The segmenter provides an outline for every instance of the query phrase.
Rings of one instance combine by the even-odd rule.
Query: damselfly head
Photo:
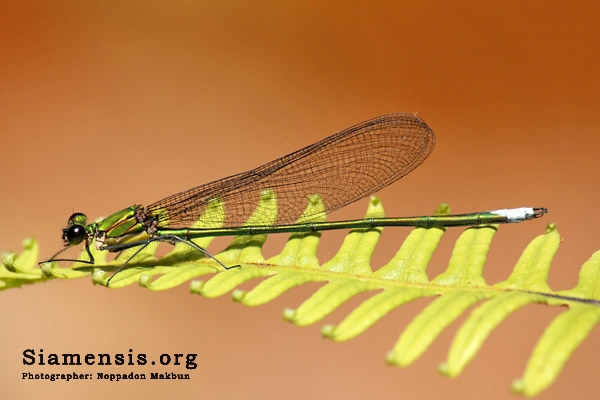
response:
[[[85,214],[77,212],[78,213],[74,213],[69,217],[67,225],[67,229],[74,225],[81,225],[85,227],[87,224],[87,217]]]
[[[85,214],[79,213],[75,213],[70,216],[68,220],[67,227],[63,229],[63,233],[62,238],[64,242],[65,246],[73,245],[77,245],[81,243],[85,240],[87,235],[86,231],[87,217]]]

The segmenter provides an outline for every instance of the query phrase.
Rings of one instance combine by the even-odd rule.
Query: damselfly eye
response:
[[[86,235],[85,227],[77,224],[72,226],[67,230],[66,235],[66,241],[71,245],[77,245],[79,244],[85,239]]]

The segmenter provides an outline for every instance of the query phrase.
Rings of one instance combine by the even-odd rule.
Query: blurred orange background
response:
[[[417,112],[437,134],[436,149],[424,165],[403,180],[379,192],[389,216],[429,214],[442,202],[449,202],[456,213],[520,206],[545,206],[551,211],[542,219],[499,229],[484,273],[489,284],[507,278],[525,245],[554,221],[564,239],[548,279],[554,291],[574,287],[580,266],[600,247],[594,227],[598,225],[599,70],[600,8],[593,2],[556,3],[492,1],[467,5],[443,2],[374,1],[362,3],[322,2],[75,2],[67,1],[3,2],[0,6],[0,125],[2,154],[0,251],[21,251],[22,238],[37,237],[44,258],[61,246],[60,233],[73,210],[100,217],[135,203],[147,204],[178,191],[257,166],[366,119],[390,112]],[[0,381],[4,399],[38,398],[87,399],[146,397],[201,398],[449,398],[509,398],[511,381],[520,376],[541,332],[563,309],[532,305],[511,315],[490,337],[479,354],[458,379],[441,378],[436,372],[463,317],[448,328],[418,362],[404,370],[385,365],[384,359],[404,328],[431,300],[420,300],[397,309],[358,338],[339,345],[320,337],[322,324],[339,322],[368,295],[356,298],[317,325],[302,329],[282,321],[283,308],[296,307],[320,286],[299,287],[263,307],[249,308],[233,302],[228,295],[213,300],[190,295],[188,285],[157,294],[135,286],[120,290],[92,287],[89,278],[76,281],[54,281],[2,292],[3,323],[0,335]],[[198,353],[198,366],[190,381],[103,382],[57,382],[21,380],[22,352],[29,347],[47,353],[165,353]],[[555,384],[539,399],[586,398],[595,392],[600,350],[600,335],[597,328],[573,355]],[[409,230],[386,229],[372,263],[375,270],[394,254]],[[428,270],[430,278],[444,270],[459,230],[448,231]],[[326,233],[319,251],[322,261],[333,255],[343,236]],[[368,205],[366,199],[332,215],[331,219],[360,218]],[[284,237],[264,249],[268,258],[282,245]],[[73,372],[68,368],[38,368],[43,372]]]

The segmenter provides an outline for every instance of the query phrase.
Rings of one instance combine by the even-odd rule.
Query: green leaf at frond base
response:
[[[431,302],[403,331],[387,357],[388,364],[405,367],[417,360],[446,328],[467,312],[467,317],[456,333],[445,362],[440,365],[440,372],[451,377],[458,376],[476,355],[495,328],[510,315],[521,308],[534,303],[565,307],[565,311],[553,320],[536,345],[521,378],[512,384],[513,391],[532,397],[552,384],[570,356],[600,320],[600,251],[595,253],[581,268],[577,287],[556,293],[548,286],[547,279],[551,262],[560,244],[560,235],[553,224],[529,244],[505,281],[492,285],[486,282],[483,271],[493,237],[503,231],[496,224],[464,229],[456,243],[446,270],[433,278],[428,275],[427,268],[446,228],[413,228],[394,256],[380,268],[371,266],[371,258],[382,232],[382,228],[356,229],[348,233],[341,247],[331,259],[320,262],[317,255],[321,232],[293,233],[281,252],[267,259],[261,253],[267,235],[237,236],[226,249],[213,255],[226,265],[240,265],[226,270],[212,259],[201,256],[184,243],[178,244],[162,258],[155,255],[157,244],[153,243],[128,262],[128,267],[114,276],[109,283],[111,288],[125,287],[136,282],[150,290],[166,290],[191,281],[191,292],[208,297],[218,297],[233,291],[233,299],[249,306],[257,306],[276,299],[292,288],[312,282],[323,283],[310,297],[296,307],[285,309],[282,318],[299,326],[311,325],[321,321],[352,298],[362,293],[371,294],[336,325],[326,324],[322,330],[322,335],[336,341],[348,340],[362,333],[393,310],[416,299],[433,298]],[[91,275],[95,284],[106,285],[108,273],[115,270],[137,250],[132,248],[108,262],[105,253],[92,248],[95,265],[80,263],[64,266],[52,263],[37,267],[38,247],[34,240],[25,240],[23,254],[4,253],[0,270],[0,288],[5,289],[49,280],[55,278],[72,279]],[[384,216],[383,208],[378,198],[371,198],[366,218]],[[277,210],[276,198],[266,191],[259,206],[276,214]],[[218,200],[210,204],[212,215],[224,215],[223,206]],[[203,248],[208,248],[212,238],[194,240]],[[324,207],[316,196],[310,203],[309,207]],[[441,214],[450,212],[444,204],[436,212]],[[251,282],[257,282],[250,290],[239,288]]]

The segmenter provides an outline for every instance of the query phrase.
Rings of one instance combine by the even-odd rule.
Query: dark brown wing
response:
[[[189,226],[198,220],[205,210],[208,200],[219,198],[225,203],[225,227],[241,226],[256,208],[263,190],[272,189],[276,195],[278,207],[277,224],[295,223],[305,210],[309,195],[318,194],[323,198],[327,213],[372,194],[411,172],[427,158],[433,149],[435,141],[435,134],[422,120],[411,114],[389,114],[369,120],[339,132],[318,142],[252,170],[215,181],[175,194],[149,206],[149,211],[158,218],[160,227],[179,228]],[[264,225],[272,225],[265,214]]]

